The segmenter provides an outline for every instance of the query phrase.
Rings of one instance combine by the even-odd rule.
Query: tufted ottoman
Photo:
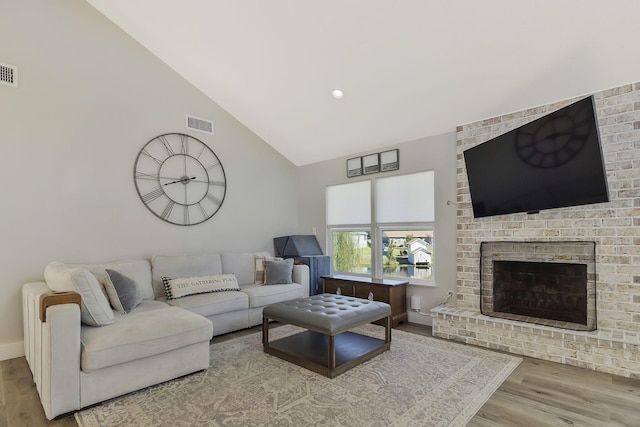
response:
[[[265,352],[326,376],[332,378],[389,349],[391,341],[391,310],[389,305],[385,303],[341,295],[329,294],[320,294],[313,296],[286,301],[266,306],[263,310],[262,341]],[[269,343],[269,320],[274,320],[303,328],[307,330]],[[385,335],[384,339],[358,334],[349,330],[361,325],[376,321],[385,318]]]

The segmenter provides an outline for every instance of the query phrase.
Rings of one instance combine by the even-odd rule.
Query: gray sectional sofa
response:
[[[47,418],[52,418],[120,395],[204,369],[209,368],[209,344],[213,336],[257,325],[262,322],[262,308],[269,304],[309,295],[309,271],[306,265],[293,265],[289,283],[256,284],[257,267],[268,253],[216,253],[170,256],[158,255],[150,259],[130,260],[100,264],[75,264],[52,262],[45,267],[45,281],[22,285],[25,351]],[[163,278],[218,277],[231,274],[237,279],[237,290],[200,293],[167,300]],[[136,283],[136,300],[129,312],[121,312],[122,307],[113,310],[113,298],[108,304],[114,285],[106,286],[103,280],[110,275],[127,279],[124,283]],[[64,298],[69,291],[81,294],[82,304],[65,302]],[[43,301],[55,301],[56,296],[62,298],[62,303],[43,308]]]

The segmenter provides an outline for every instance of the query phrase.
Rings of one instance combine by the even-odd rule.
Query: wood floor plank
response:
[[[532,400],[524,399],[510,393],[498,390],[478,412],[474,418],[478,417],[496,422],[501,426],[546,427],[555,427],[564,425],[590,427],[613,426],[611,419],[595,419],[563,408]]]
[[[21,357],[19,358],[15,358],[3,361],[1,365],[2,377],[3,380],[10,380],[18,378],[32,378],[32,375],[25,357]]]
[[[50,421],[46,419],[44,412],[40,404],[39,400],[25,399],[17,402],[11,405],[7,405],[6,415],[8,426],[13,427],[23,426],[38,427],[47,427],[51,426],[60,427],[78,427],[73,415],[62,417],[59,419]]]
[[[544,405],[553,406],[565,412],[574,413],[579,413],[590,418],[604,422],[610,420],[610,409],[605,403],[590,399],[586,396],[583,390],[555,382],[549,381],[546,379],[528,378],[520,384],[508,383],[503,383],[499,390],[515,397]]]
[[[503,425],[499,423],[497,423],[489,419],[482,418],[478,416],[476,416],[465,426],[468,427],[500,427]]]
[[[5,396],[4,377],[2,372],[3,368],[3,364],[1,362],[0,364],[0,405],[4,405],[5,403]],[[0,427],[2,427],[1,423]]]
[[[581,410],[585,411],[591,408],[595,409],[599,407],[613,411],[624,410],[631,410],[638,406],[640,400],[634,391],[628,392],[611,387],[611,383],[609,386],[596,388],[584,383],[585,377],[583,376],[580,382],[569,383],[556,381],[550,382],[542,375],[538,376],[532,376],[525,381],[523,385],[534,388],[541,392],[548,388],[552,388],[557,398],[562,397],[565,401],[574,403],[579,406]]]
[[[8,427],[8,424],[6,412],[6,405],[2,404],[0,404],[0,427]]]

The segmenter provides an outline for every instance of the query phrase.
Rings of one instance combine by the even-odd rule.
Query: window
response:
[[[434,259],[434,177],[433,170],[410,174],[384,177],[353,183],[327,187],[327,202],[328,248],[332,259],[334,272],[366,275],[374,277],[407,278],[413,283],[429,284],[433,282]]]
[[[372,270],[371,243],[371,198],[370,181],[362,181],[355,183],[327,187],[326,195],[327,203],[327,223],[329,227],[329,246],[332,257],[332,271],[340,272],[371,275]]]
[[[382,276],[397,278],[408,278],[413,281],[431,281],[433,277],[433,233],[434,211],[434,182],[433,171],[424,172],[380,178],[376,179],[374,195],[375,203],[375,214],[377,230],[377,238],[382,249]]]

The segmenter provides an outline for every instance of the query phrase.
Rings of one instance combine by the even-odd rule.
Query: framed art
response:
[[[353,177],[362,175],[363,171],[362,166],[362,158],[360,157],[355,157],[357,158],[352,158],[347,160],[347,177]]]
[[[380,171],[379,153],[367,155],[362,157],[363,173],[366,174],[376,173]]]
[[[398,148],[393,150],[386,151],[380,153],[380,157],[381,171],[385,171],[398,170],[399,168],[399,152]]]

